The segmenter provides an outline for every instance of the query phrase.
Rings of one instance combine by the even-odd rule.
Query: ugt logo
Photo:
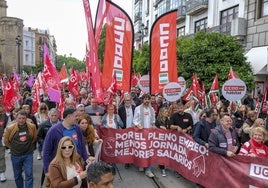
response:
[[[250,166],[250,176],[252,176],[268,180],[268,166],[260,165],[252,163]]]

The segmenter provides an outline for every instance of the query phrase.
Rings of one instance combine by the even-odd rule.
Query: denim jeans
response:
[[[28,153],[30,154],[15,156],[16,155],[11,155],[11,159],[13,168],[14,177],[17,188],[33,188],[33,153]],[[25,187],[24,185],[24,181],[22,176],[22,172],[24,171],[25,177]]]
[[[2,142],[0,138],[0,173],[7,171],[6,170],[5,153],[5,146],[2,145]],[[4,139],[3,137],[2,139]]]

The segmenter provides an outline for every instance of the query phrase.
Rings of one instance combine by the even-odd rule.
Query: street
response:
[[[145,176],[144,172],[139,172],[137,167],[131,165],[129,169],[125,169],[123,164],[117,164],[118,170],[114,178],[114,188],[137,188],[141,187],[152,188],[171,188],[175,187],[182,188],[195,188],[196,186],[195,184],[187,180],[182,177],[177,178],[174,174],[173,170],[169,169],[166,170],[167,175],[166,177],[162,177],[158,166],[152,166],[152,170],[155,175],[155,178],[149,178]],[[0,188],[14,188],[16,187],[13,175],[12,166],[10,159],[10,154],[6,153],[6,162],[7,168],[6,173],[7,181],[3,183],[0,183]],[[37,160],[36,157],[37,154],[35,150],[34,157],[34,188],[40,188],[41,177],[42,165],[42,160]]]

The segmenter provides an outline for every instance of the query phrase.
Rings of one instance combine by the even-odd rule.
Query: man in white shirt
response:
[[[150,103],[151,99],[151,96],[148,94],[144,94],[143,97],[143,103],[135,108],[134,116],[133,121],[133,125],[141,129],[146,128],[150,128],[155,127],[155,113]],[[146,167],[145,173],[147,176],[151,178],[155,176],[154,175],[151,170],[151,167],[149,166],[150,167]],[[142,167],[138,170],[142,171]]]

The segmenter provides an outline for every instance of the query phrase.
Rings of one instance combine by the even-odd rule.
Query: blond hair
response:
[[[53,163],[57,163],[59,165],[61,174],[62,174],[64,178],[67,178],[66,170],[66,166],[64,162],[64,159],[62,154],[62,150],[61,148],[66,141],[70,141],[74,146],[72,154],[70,157],[70,164],[75,165],[76,165],[77,158],[78,156],[76,152],[76,149],[75,144],[72,138],[68,136],[65,136],[61,138],[59,142],[56,155],[52,161],[50,162]]]

